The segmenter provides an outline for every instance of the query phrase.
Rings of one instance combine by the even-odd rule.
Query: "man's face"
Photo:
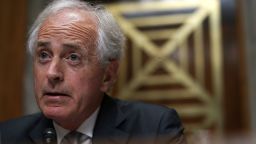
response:
[[[100,104],[103,94],[107,89],[104,84],[103,80],[106,73],[106,69],[103,69],[96,56],[97,27],[95,18],[87,12],[82,12],[78,10],[74,11],[68,10],[63,10],[49,17],[42,25],[39,31],[36,49],[34,55],[34,73],[35,83],[34,81],[37,102],[40,108],[46,116],[60,123],[64,121],[68,122],[77,121],[77,119],[83,119],[93,112],[98,105]]]

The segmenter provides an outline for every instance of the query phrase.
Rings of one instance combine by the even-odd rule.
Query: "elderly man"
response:
[[[102,143],[119,144],[147,143],[152,144],[179,143],[185,143],[182,126],[179,118],[175,110],[153,105],[121,101],[107,96],[106,93],[111,87],[116,80],[118,68],[124,42],[124,38],[119,28],[111,15],[103,8],[99,6],[92,6],[84,2],[76,0],[55,0],[41,13],[32,27],[28,42],[28,48],[33,57],[34,79],[34,87],[36,95],[36,99],[42,113],[30,115],[18,119],[5,122],[0,125],[1,130],[0,141],[1,144],[36,143],[52,143],[63,144],[67,143],[96,144]]]

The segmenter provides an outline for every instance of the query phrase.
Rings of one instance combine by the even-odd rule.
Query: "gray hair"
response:
[[[50,15],[54,14],[59,11],[65,9],[79,9],[83,10],[88,11],[95,15],[97,19],[98,27],[97,53],[99,60],[101,64],[106,65],[109,61],[110,59],[114,59],[118,60],[120,59],[122,55],[125,42],[125,39],[123,33],[111,14],[105,10],[105,9],[102,5],[93,6],[86,2],[78,0],[55,0],[52,2],[41,12],[32,26],[29,33],[28,44],[28,50],[31,55],[32,55],[34,54],[34,50],[37,44],[38,33],[40,28],[42,24]]]

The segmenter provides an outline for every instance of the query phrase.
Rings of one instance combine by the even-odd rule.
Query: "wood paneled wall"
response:
[[[244,23],[243,18],[247,16],[243,11],[246,11],[242,7],[242,2],[245,0],[219,0],[221,3],[221,24],[222,34],[223,70],[223,105],[222,103],[223,110],[224,130],[224,134],[230,135],[240,133],[246,133],[251,131],[251,124],[250,126],[251,116],[249,110],[250,105],[248,94],[248,83],[247,78],[252,78],[247,76],[247,69],[246,54],[245,35],[243,27],[244,27]],[[107,3],[112,2],[122,1],[120,0],[103,0],[101,1]],[[88,0],[94,2],[99,2],[99,0]],[[131,1],[129,0],[121,0],[124,1]]]
[[[25,51],[26,43],[25,45],[26,35],[26,21],[27,16],[26,11],[27,10],[26,6],[27,0],[5,0],[0,2],[0,121],[16,117],[22,115],[22,106],[23,86],[23,82],[25,55]]]
[[[242,19],[243,17],[241,0],[236,1],[230,0],[226,4],[223,0],[222,11],[222,24],[224,55],[224,101],[223,105],[224,109],[224,129],[226,134],[243,133],[250,131],[250,118],[248,110],[249,110],[249,106],[247,86],[248,83],[246,79],[247,75],[246,74],[247,69],[245,59],[246,58],[245,51],[246,50],[244,42],[245,38],[245,35],[243,30],[243,26],[244,22]]]

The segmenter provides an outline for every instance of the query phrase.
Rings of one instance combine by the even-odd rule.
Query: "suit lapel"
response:
[[[52,120],[48,119],[44,116],[42,115],[41,119],[39,120],[31,130],[29,135],[33,142],[37,144],[43,144],[43,139],[44,141],[43,135],[44,131],[48,128],[53,128]]]
[[[126,114],[121,111],[121,105],[114,99],[106,95],[105,95],[103,99],[100,111],[95,125],[93,137],[92,142],[93,140],[93,144],[126,144],[128,140],[129,136],[129,133],[122,129],[122,124],[123,126],[126,122],[127,118]],[[29,135],[33,142],[37,144],[43,144],[43,139],[44,141],[43,135],[44,131],[48,128],[54,128],[52,122],[52,120],[48,119],[42,115],[41,118],[30,131]]]
[[[126,121],[126,115],[121,111],[121,107],[117,101],[112,98],[108,97],[110,96],[105,95],[101,106],[101,110],[100,111],[95,125],[94,132],[93,140],[93,144],[123,144],[127,143],[127,142],[129,135],[126,131],[121,128],[121,127]]]

